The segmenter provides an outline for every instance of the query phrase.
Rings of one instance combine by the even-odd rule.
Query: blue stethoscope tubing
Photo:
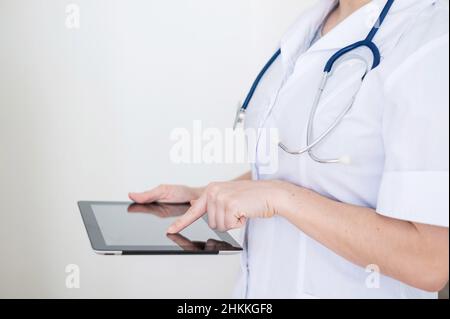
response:
[[[325,139],[340,123],[345,116],[351,109],[356,96],[353,97],[350,105],[341,113],[333,124],[315,140],[312,135],[313,129],[313,124],[317,107],[319,104],[322,93],[337,61],[351,52],[359,48],[365,47],[369,49],[373,56],[372,66],[368,67],[362,79],[362,81],[369,71],[378,67],[381,61],[381,55],[377,46],[373,41],[389,12],[395,0],[388,0],[380,14],[376,22],[365,39],[357,42],[337,51],[327,62],[324,68],[324,74],[323,79],[318,91],[308,124],[308,135],[306,147],[300,150],[290,150],[287,146],[280,142],[279,147],[291,155],[300,155],[308,152],[311,158],[315,161],[321,163],[349,163],[349,158],[344,156],[338,159],[322,159],[314,155],[313,148]],[[260,83],[264,76],[281,54],[281,49],[278,49],[270,59],[264,66],[253,83],[249,92],[243,104],[238,110],[235,121],[234,126],[235,127],[244,120],[246,112]]]

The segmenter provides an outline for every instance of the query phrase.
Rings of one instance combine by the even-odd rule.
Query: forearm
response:
[[[352,262],[363,267],[374,264],[378,266],[381,272],[408,284],[425,289],[433,290],[432,285],[424,281],[428,273],[432,273],[435,267],[441,267],[435,259],[435,252],[429,250],[437,248],[425,241],[415,224],[382,216],[372,209],[346,204],[331,200],[312,191],[291,185],[289,191],[290,197],[288,206],[278,212],[308,235],[343,257]]]

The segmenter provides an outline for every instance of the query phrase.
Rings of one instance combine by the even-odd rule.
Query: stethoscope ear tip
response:
[[[339,163],[346,165],[350,165],[351,163],[351,157],[349,156],[343,156],[339,159]]]

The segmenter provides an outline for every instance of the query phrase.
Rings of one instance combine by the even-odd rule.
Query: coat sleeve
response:
[[[390,217],[420,223],[445,227],[449,227],[449,46],[448,33],[446,35],[427,44],[410,57],[386,80],[384,89],[387,102],[383,111],[383,140],[385,151],[385,165],[378,197],[377,212]]]

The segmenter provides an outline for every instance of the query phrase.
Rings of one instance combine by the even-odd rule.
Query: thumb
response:
[[[164,198],[168,191],[168,186],[160,186],[148,191],[140,193],[129,193],[129,198],[136,203],[141,204],[145,204],[155,202]]]
[[[203,216],[206,212],[207,201],[206,200],[206,195],[202,195],[185,214],[180,217],[168,228],[167,233],[170,234],[174,234],[178,233],[190,225]]]

